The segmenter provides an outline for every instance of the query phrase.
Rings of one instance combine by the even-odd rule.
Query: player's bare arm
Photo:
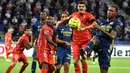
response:
[[[58,39],[58,35],[56,35],[56,40],[55,40],[57,44],[65,45],[63,44],[66,44],[69,48],[71,45],[72,44],[68,42],[63,40]]]
[[[99,30],[105,34],[112,39],[113,39],[117,36],[117,32],[112,30],[111,33],[110,33],[106,31],[101,27],[98,25],[96,25],[93,27]]]
[[[93,29],[96,24],[97,26],[97,22],[95,20],[92,24],[86,27],[83,27],[82,29],[82,27],[77,30],[81,31],[84,31],[88,29]]]
[[[45,32],[44,30],[44,35],[48,42],[56,48],[57,47],[57,43],[56,45],[52,40],[49,35],[49,31],[47,29]]]

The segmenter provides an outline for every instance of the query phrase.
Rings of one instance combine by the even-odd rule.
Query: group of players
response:
[[[120,23],[115,17],[118,11],[116,7],[112,6],[108,8],[107,15],[107,19],[102,21],[99,25],[97,23],[94,16],[91,13],[87,12],[86,13],[87,6],[86,8],[86,3],[82,1],[79,1],[77,5],[77,8],[78,12],[75,12],[70,15],[69,14],[65,12],[61,14],[61,20],[56,23],[56,25],[53,24],[54,20],[52,16],[46,14],[48,13],[44,12],[41,12],[40,15],[40,20],[35,23],[32,27],[32,37],[34,50],[33,54],[33,58],[31,70],[32,73],[35,73],[36,67],[37,62],[38,62],[40,70],[40,73],[60,73],[60,68],[61,70],[62,65],[64,65],[64,73],[69,73],[69,66],[71,58],[71,50],[73,51],[72,55],[74,60],[75,73],[81,73],[81,70],[79,65],[79,61],[81,61],[82,67],[82,73],[88,73],[88,65],[85,59],[86,59],[84,56],[84,51],[88,52],[87,53],[87,59],[89,59],[92,51],[96,51],[98,53],[100,70],[101,73],[108,73],[108,69],[110,66],[111,55],[114,43],[114,40],[118,34],[120,30]],[[28,64],[28,62],[24,54],[23,53],[24,48],[30,49],[31,47],[28,48],[28,45],[24,46],[23,42],[25,39],[28,43],[31,29],[27,27],[22,37],[21,36],[13,51],[14,55],[13,53],[12,63],[8,68],[6,71],[6,73],[10,73],[13,68],[17,62],[17,61],[21,62],[22,60],[23,64],[19,73],[23,73]],[[80,19],[81,23],[82,23],[79,29],[71,29],[67,24],[67,23],[71,18],[75,18],[75,17]],[[96,34],[96,35],[92,37],[91,33],[94,32],[92,29],[97,29]],[[56,57],[56,61],[54,61],[53,56],[55,55]],[[10,44],[11,42],[13,40],[10,40]],[[55,54],[55,50],[56,52],[56,56]],[[56,69],[55,67],[56,65]]]

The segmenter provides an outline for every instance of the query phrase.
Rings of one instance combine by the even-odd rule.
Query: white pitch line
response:
[[[130,71],[130,67],[123,67],[111,66],[110,68],[122,69],[129,69]],[[100,66],[88,65],[88,67],[98,67]]]

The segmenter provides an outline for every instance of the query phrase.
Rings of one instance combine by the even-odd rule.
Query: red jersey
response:
[[[50,34],[49,35],[51,38],[52,39],[54,34],[52,33],[54,32],[52,28],[46,24],[42,27],[42,28],[38,37],[37,49],[36,50],[38,54],[38,52],[42,53],[40,52],[45,52],[45,50],[50,51],[50,53],[54,52],[54,46],[53,46],[50,44],[49,44],[44,35],[45,30],[46,31]]]
[[[79,18],[81,22],[81,26],[79,27],[85,27],[91,25],[91,23],[90,23],[92,19],[95,19],[93,15],[91,13],[85,12],[82,14],[78,13],[80,12],[75,12],[69,16],[71,17],[69,18]],[[81,42],[91,40],[92,36],[90,31],[88,30],[83,31],[81,32],[77,30],[73,30],[73,42],[78,42],[76,41],[80,42],[81,40]]]
[[[12,34],[8,32],[5,34],[5,47],[11,48],[9,47],[11,47],[12,39]]]
[[[17,43],[15,49],[14,47],[13,53],[23,53],[23,52],[25,48],[22,42],[25,40],[28,42],[29,42],[29,36],[25,34],[23,34],[19,39]]]

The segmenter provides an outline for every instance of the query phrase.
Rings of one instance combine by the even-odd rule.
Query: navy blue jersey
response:
[[[71,31],[70,27],[63,25],[62,25],[58,27],[56,31],[57,31],[58,39],[63,40],[69,42],[71,42],[72,34],[72,29]],[[66,45],[63,46],[66,47]]]
[[[107,20],[101,21],[100,26],[106,31],[110,33],[112,32],[110,31],[116,31],[118,34],[120,29],[119,26],[120,28],[120,22],[116,19],[113,20],[115,21],[109,21]],[[111,39],[105,34],[100,31],[99,30],[96,34],[98,37],[106,39],[110,44],[112,40],[113,39]]]
[[[40,30],[44,24],[40,23],[40,21],[38,21],[34,23],[32,27],[32,33],[34,33],[34,37],[37,38],[38,38],[38,36],[40,32]]]

